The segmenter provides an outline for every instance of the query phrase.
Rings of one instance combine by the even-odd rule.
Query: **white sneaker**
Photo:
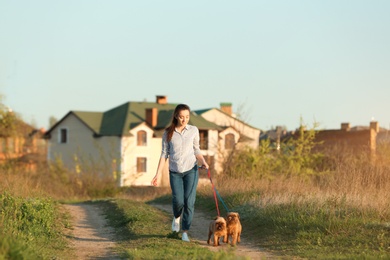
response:
[[[181,231],[180,230],[180,217],[176,218],[174,216],[172,223],[172,231],[177,232]]]
[[[190,242],[187,232],[183,232],[185,233],[182,233],[182,240],[186,242]]]

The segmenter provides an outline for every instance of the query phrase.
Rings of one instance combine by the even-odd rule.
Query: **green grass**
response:
[[[52,259],[66,251],[67,245],[64,234],[62,232],[64,225],[64,215],[59,214],[58,205],[54,201],[42,198],[25,198],[13,196],[5,191],[0,196],[0,259]]]
[[[243,234],[250,237],[260,246],[265,249],[286,256],[297,256],[312,259],[390,259],[390,221],[374,210],[370,211],[352,207],[341,198],[335,198],[323,201],[299,202],[292,200],[288,202],[277,204],[268,204],[260,203],[260,190],[256,193],[247,192],[240,194],[236,193],[221,195],[231,211],[236,211],[240,214],[243,227]],[[197,207],[212,212],[215,208],[215,203],[210,193],[198,192]]]
[[[127,259],[243,259],[236,256],[231,252],[212,252],[206,248],[202,247],[194,242],[189,243],[181,241],[180,236],[176,233],[169,232],[170,218],[167,214],[145,203],[122,199],[116,199],[103,202],[99,202],[105,206],[105,210],[109,224],[115,228],[117,237],[120,239],[117,250],[120,255]]]

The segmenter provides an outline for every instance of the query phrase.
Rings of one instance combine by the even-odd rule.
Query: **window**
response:
[[[146,157],[137,157],[137,173],[146,172],[147,170],[146,165],[147,161]]]
[[[208,150],[208,131],[206,130],[201,130],[199,131],[200,139],[200,149],[203,150]]]
[[[146,146],[147,144],[147,135],[146,131],[145,131],[142,130],[137,132],[137,146]]]
[[[225,137],[225,149],[233,149],[235,145],[235,138],[234,134],[229,133],[231,134],[226,134]]]
[[[60,130],[59,142],[62,143],[67,143],[68,135],[67,137],[68,133],[67,135],[67,129],[63,128],[61,129]]]

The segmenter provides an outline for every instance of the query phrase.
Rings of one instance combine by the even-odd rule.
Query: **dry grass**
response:
[[[374,162],[364,154],[346,154],[333,156],[332,161],[332,170],[319,174],[301,176],[303,175],[288,176],[281,174],[276,175],[270,178],[246,178],[242,177],[234,178],[222,176],[218,176],[215,181],[220,193],[226,196],[234,194],[245,194],[241,201],[236,201],[236,203],[252,203],[256,205],[263,206],[269,204],[283,204],[293,202],[303,203],[317,201],[319,206],[326,201],[337,199],[341,199],[348,205],[365,210],[374,210],[384,216],[390,216],[390,157],[384,156],[383,150]]]
[[[354,154],[331,152],[329,157],[330,171],[319,174],[307,175],[288,175],[278,174],[268,178],[228,177],[222,175],[214,177],[214,181],[220,193],[226,196],[234,194],[246,194],[241,200],[233,203],[246,203],[250,202],[257,205],[281,204],[293,201],[298,202],[327,201],[331,199],[342,199],[348,204],[357,208],[374,210],[386,216],[390,216],[390,149],[379,145],[375,163],[365,154]],[[28,197],[47,196],[61,200],[75,200],[114,196],[142,201],[150,200],[170,193],[169,188],[140,187],[131,187],[116,189],[113,178],[97,178],[91,173],[86,173],[81,176],[67,171],[59,165],[49,166],[43,163],[38,165],[36,170],[32,171],[23,166],[9,165],[1,167],[1,175],[0,189],[9,191],[16,196]],[[210,193],[209,187],[205,186],[203,192]],[[241,173],[237,176],[246,176]],[[199,188],[201,193],[203,188]]]
[[[6,164],[1,165],[0,172],[2,180],[0,183],[0,191],[7,191],[15,196],[24,197],[50,197],[59,200],[84,200],[94,198],[109,197],[114,196],[118,191],[114,180],[109,177],[104,177],[96,178],[93,173],[86,173],[82,175],[71,172],[58,165],[49,165],[45,163],[39,164],[32,170],[22,165]]]

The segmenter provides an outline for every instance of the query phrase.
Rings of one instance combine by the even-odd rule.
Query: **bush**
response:
[[[233,150],[225,161],[225,167],[224,171],[228,176],[235,177],[264,178],[271,178],[276,175],[310,175],[318,173],[322,170],[327,169],[324,165],[324,155],[318,152],[314,152],[314,148],[320,143],[315,142],[316,131],[315,124],[311,130],[304,130],[307,128],[303,124],[297,133],[280,143],[280,148],[275,148],[269,140],[262,140],[258,148],[254,149],[249,147],[241,150]]]
[[[43,247],[43,245],[58,243],[57,248],[61,247],[63,239],[61,231],[61,223],[57,208],[57,204],[49,199],[38,198],[23,198],[13,196],[7,192],[0,194],[0,207],[1,213],[0,226],[1,234],[0,238],[1,244],[1,249],[0,256],[7,258],[11,256],[21,256],[16,258],[24,259],[26,255],[31,256],[33,251],[40,258],[46,258],[47,254],[51,254],[52,249]]]

